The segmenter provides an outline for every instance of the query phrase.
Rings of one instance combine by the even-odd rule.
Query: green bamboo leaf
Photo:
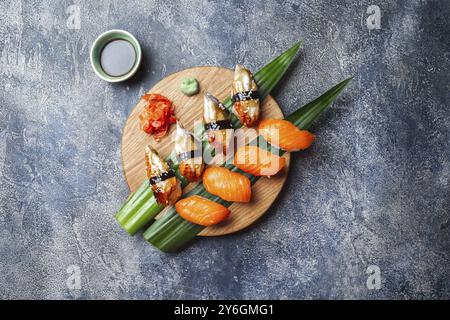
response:
[[[308,129],[315,120],[326,110],[342,91],[353,78],[352,77],[345,80],[338,84],[316,99],[310,102],[287,117],[286,120],[290,121],[300,129]]]

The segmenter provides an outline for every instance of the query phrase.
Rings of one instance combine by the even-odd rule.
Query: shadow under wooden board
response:
[[[202,121],[203,103],[204,92],[209,92],[222,101],[229,97],[233,75],[233,71],[225,68],[204,66],[186,69],[167,76],[150,89],[147,93],[156,93],[164,95],[172,101],[175,107],[175,115],[188,130],[193,130],[194,121]],[[175,130],[175,125],[172,125],[167,135],[157,142],[149,135],[143,132],[140,127],[139,114],[145,105],[144,101],[140,100],[127,119],[123,132],[121,150],[123,171],[131,192],[135,191],[147,177],[145,167],[144,147],[149,143],[155,147],[163,158],[172,153],[173,145],[172,135]],[[287,152],[284,156],[287,160],[285,169],[274,177],[269,178],[261,177],[252,187],[252,200],[248,203],[234,203],[230,206],[231,214],[229,218],[220,224],[205,228],[199,235],[204,236],[219,236],[239,231],[250,225],[263,215],[274,201],[281,190],[287,177],[290,156]],[[261,118],[283,118],[282,112],[275,100],[269,96],[263,100]],[[200,93],[189,98],[180,91],[180,81],[186,77],[195,77],[200,83]],[[191,189],[192,184],[184,189]]]

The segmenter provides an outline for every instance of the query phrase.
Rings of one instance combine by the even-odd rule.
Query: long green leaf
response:
[[[319,116],[336,98],[353,78],[353,76],[343,81],[329,90],[325,93],[316,99],[310,102],[287,117],[286,120],[290,121],[300,129],[308,129],[311,125]]]

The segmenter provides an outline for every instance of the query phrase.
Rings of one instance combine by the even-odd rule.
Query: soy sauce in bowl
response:
[[[114,29],[105,32],[98,37],[94,42],[91,48],[90,57],[92,67],[95,73],[102,79],[109,82],[119,82],[127,80],[135,74],[138,69],[141,62],[142,54],[141,48],[138,42],[134,36],[128,32],[123,30]]]
[[[101,52],[100,57],[100,62],[101,66],[105,73],[111,76],[116,77],[122,76],[128,73],[133,67],[136,61],[136,53],[132,44],[125,40],[120,39],[111,41],[104,46]]]

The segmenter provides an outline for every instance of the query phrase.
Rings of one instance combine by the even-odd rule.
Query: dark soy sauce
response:
[[[100,61],[102,68],[104,72],[111,76],[116,77],[124,75],[128,73],[133,67],[136,61],[136,53],[132,44],[125,40],[113,40],[104,46],[101,52]]]

